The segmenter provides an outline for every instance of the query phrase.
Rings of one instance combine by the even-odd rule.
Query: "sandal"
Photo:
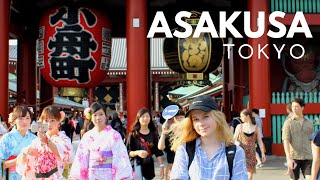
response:
[[[256,166],[256,168],[260,168],[264,166],[263,165],[262,163],[258,163]]]

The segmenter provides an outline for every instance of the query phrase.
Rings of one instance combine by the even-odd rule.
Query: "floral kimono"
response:
[[[20,134],[16,128],[13,128],[10,132],[4,135],[0,140],[0,152],[1,168],[2,166],[2,161],[16,158],[24,147],[30,145],[33,139],[37,138],[38,137],[28,131],[26,133],[24,137]],[[11,167],[10,169],[9,167],[9,176],[10,180],[21,180],[21,175],[17,174],[16,169],[15,167]],[[0,169],[0,177],[4,177],[5,180],[6,178],[6,173],[4,172]]]
[[[71,142],[70,138],[66,135],[64,131],[60,131],[57,135],[50,136],[50,140],[56,145],[60,158],[56,159],[57,163],[57,169],[58,171],[54,173],[48,178],[40,178],[42,179],[46,179],[50,180],[57,179],[66,179],[62,176],[65,166],[73,161],[74,155],[74,151]],[[17,167],[16,165],[17,171],[18,173],[22,175],[23,179],[29,180],[34,179],[36,179],[35,173],[36,156],[33,156],[27,155],[28,161],[27,159],[27,163],[23,164],[22,161],[23,155],[22,153],[18,156]],[[38,151],[37,155],[39,152],[43,152],[43,148],[48,148],[46,144],[44,147],[41,143],[41,142],[38,138],[34,140],[33,140],[31,145],[30,146],[23,149],[22,152],[27,153],[27,152],[30,147],[34,148]],[[47,164],[43,164],[44,167]]]
[[[132,169],[126,148],[119,133],[111,128],[111,126],[107,126],[105,129],[100,132],[97,131],[96,127],[85,134],[82,139],[78,147],[76,155],[72,167],[69,177],[77,179],[86,180],[92,179],[109,180],[116,179],[114,180],[128,179],[132,179]]]

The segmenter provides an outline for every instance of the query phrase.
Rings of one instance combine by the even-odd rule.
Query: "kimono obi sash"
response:
[[[90,151],[90,154],[89,167],[96,168],[112,168],[112,155],[113,157],[112,151]]]
[[[13,166],[7,169],[9,169],[9,172],[15,172],[16,170],[16,166]],[[6,160],[12,160],[17,158],[17,156],[11,156]]]

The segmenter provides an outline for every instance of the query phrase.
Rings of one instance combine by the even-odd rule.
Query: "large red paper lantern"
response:
[[[105,79],[110,64],[111,56],[111,24],[107,16],[100,12],[91,8],[77,7],[60,7],[47,11],[42,17],[40,23],[38,46],[38,63],[42,75],[47,82],[54,86],[61,87],[93,87],[99,85],[99,83]]]

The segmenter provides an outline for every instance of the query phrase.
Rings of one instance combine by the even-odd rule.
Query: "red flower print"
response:
[[[110,125],[108,125],[105,129],[106,132],[110,131],[112,129]]]
[[[115,178],[117,171],[117,167],[116,166],[112,166],[112,174],[113,180]]]
[[[80,170],[80,176],[81,178],[79,179],[86,179],[88,176],[88,169],[87,168],[83,168],[81,169]]]
[[[116,130],[113,134],[113,138],[116,143],[121,137],[120,135]]]

